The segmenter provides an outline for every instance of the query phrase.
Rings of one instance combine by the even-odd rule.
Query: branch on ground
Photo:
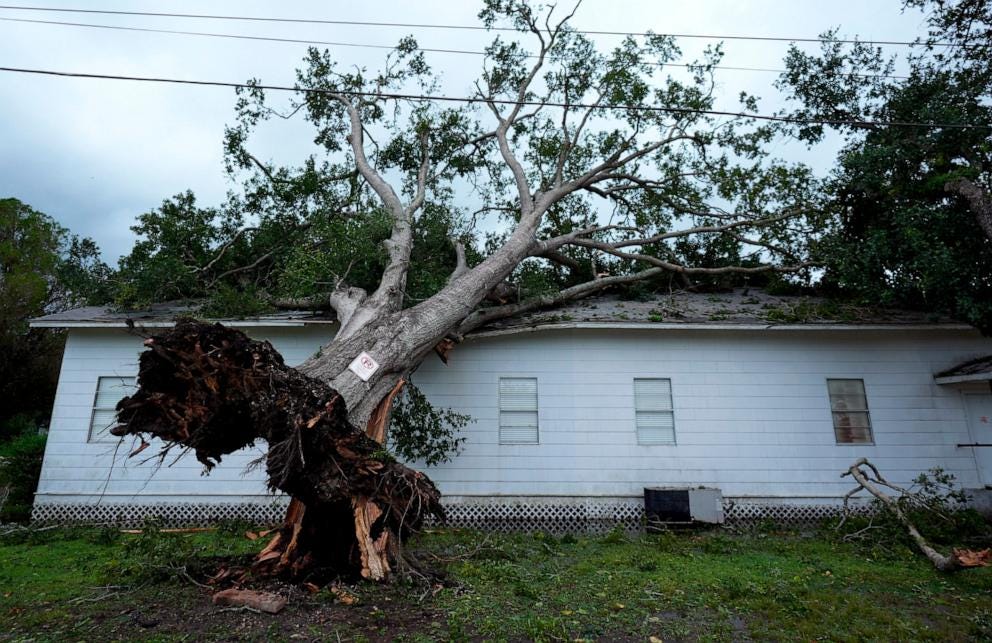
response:
[[[898,498],[911,494],[908,490],[887,481],[875,466],[865,458],[859,458],[841,477],[851,476],[859,485],[844,496],[845,515],[848,511],[850,498],[864,489],[880,501],[906,528],[909,535],[916,545],[938,571],[949,572],[971,567],[988,566],[992,553],[990,549],[975,551],[960,549],[953,549],[950,555],[943,554],[932,547],[910,520],[898,502]],[[886,493],[885,489],[896,492],[896,498]]]

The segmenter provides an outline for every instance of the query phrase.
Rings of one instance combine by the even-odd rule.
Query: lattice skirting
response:
[[[839,504],[802,504],[735,502],[730,498],[723,502],[726,523],[736,525],[752,525],[767,522],[777,525],[792,526],[799,526],[813,524],[828,519],[841,517],[844,507]],[[868,515],[875,510],[872,504],[851,504],[850,514]]]
[[[493,531],[517,532],[544,531],[551,533],[603,533],[618,526],[629,531],[641,530],[645,521],[641,498],[541,500],[531,498],[520,500],[494,498],[473,502],[469,499],[447,503],[448,522],[449,526]],[[108,523],[124,526],[138,526],[152,518],[167,526],[208,526],[224,520],[241,520],[264,524],[277,523],[283,518],[286,505],[285,497],[266,502],[248,503],[162,503],[158,504],[78,503],[35,503],[32,515],[33,521],[42,524],[65,523]],[[765,522],[789,526],[809,524],[840,515],[841,507],[836,504],[814,504],[777,501],[773,502],[737,501],[725,499],[724,512],[728,524],[749,525]],[[855,507],[856,511],[866,511],[866,507]]]
[[[155,520],[168,527],[200,527],[213,525],[226,520],[237,520],[263,524],[276,523],[283,519],[287,504],[284,500],[265,503],[163,503],[150,505],[110,503],[75,503],[69,504],[35,503],[32,512],[32,522],[44,524],[66,523],[85,524],[111,524],[129,527],[139,526],[149,520]]]
[[[546,531],[553,534],[576,533],[604,533],[618,526],[630,531],[641,529],[644,514],[641,500],[597,501],[592,499],[588,501],[562,503],[522,501],[472,503],[464,502],[447,505],[448,524],[452,526],[478,529],[486,531],[517,532]]]

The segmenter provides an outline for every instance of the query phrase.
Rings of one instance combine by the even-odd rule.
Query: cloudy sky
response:
[[[234,97],[231,89],[45,77],[0,71],[0,197],[13,196],[54,217],[75,232],[95,239],[110,262],[128,251],[134,238],[129,228],[136,215],[154,208],[169,195],[191,188],[205,205],[219,204],[233,185],[223,173],[221,140],[224,125],[231,121]],[[441,29],[297,24],[23,11],[0,8],[0,66],[83,72],[241,82],[254,76],[269,84],[290,84],[307,45],[126,31],[3,20],[25,19],[329,41],[388,46],[412,33],[422,47],[479,50],[487,40],[481,32]],[[586,0],[572,23],[577,29],[812,38],[830,27],[839,27],[842,34],[880,40],[911,40],[925,31],[921,14],[900,11],[901,0],[717,0]],[[464,0],[369,0],[364,3],[302,0],[283,2],[205,0],[66,2],[34,0],[48,7],[457,25],[475,24],[481,2]],[[775,73],[723,70],[717,75],[723,106],[736,109],[734,98],[741,89],[763,97],[762,111],[771,112],[781,104],[772,85]],[[255,143],[259,156],[288,164],[304,157],[311,148],[303,126],[285,125],[264,133]],[[726,66],[779,68],[788,43],[727,40]],[[465,95],[481,64],[478,57],[437,53],[428,55],[429,62],[442,76],[444,93]],[[340,62],[376,67],[386,52],[375,48],[331,46]],[[826,168],[834,150],[829,146],[809,152],[797,146],[781,149],[781,155]],[[708,40],[681,40],[687,58],[693,58]],[[617,37],[595,36],[606,48]]]

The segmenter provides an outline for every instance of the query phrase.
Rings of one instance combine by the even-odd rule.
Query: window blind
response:
[[[671,387],[671,380],[666,378],[641,379],[634,378],[635,421],[638,445],[668,445],[675,444],[675,435],[674,416]]]
[[[827,383],[836,440],[838,444],[873,444],[873,438],[864,383],[862,379],[828,379]]]
[[[539,443],[537,378],[499,378],[499,440],[501,444],[535,444]]]
[[[98,378],[97,387],[92,411],[88,442],[107,442],[117,440],[107,431],[116,423],[116,404],[125,397],[133,394],[137,390],[136,377],[105,376]]]

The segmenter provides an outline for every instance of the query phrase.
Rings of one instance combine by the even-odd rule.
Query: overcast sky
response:
[[[222,170],[222,128],[232,120],[233,89],[44,77],[0,72],[0,197],[13,196],[54,217],[76,233],[94,238],[112,263],[134,242],[129,227],[136,216],[158,206],[164,198],[189,188],[204,205],[218,205],[232,186]],[[250,41],[0,21],[0,66],[241,82],[254,76],[270,84],[290,84],[307,45]],[[864,39],[911,40],[925,31],[921,14],[900,11],[901,0],[586,0],[572,23],[578,29],[798,37],[813,37],[833,26]],[[53,2],[38,6],[444,24],[475,24],[481,1],[369,0],[365,2],[159,1]],[[478,31],[291,24],[29,12],[0,9],[0,17],[387,45],[412,32],[422,47],[479,50],[489,39]],[[742,88],[763,98],[762,111],[771,112],[781,104],[772,85],[776,74],[727,70],[718,73],[721,104],[735,110],[735,97]],[[292,125],[264,133],[254,144],[259,156],[287,163],[302,160],[311,149],[305,127]],[[727,40],[725,65],[779,68],[788,43]],[[427,59],[442,76],[445,93],[465,95],[480,66],[479,57],[434,53]],[[378,66],[386,51],[366,48],[330,47],[340,63]],[[831,146],[809,152],[792,145],[779,151],[789,159],[827,168],[834,151]],[[692,58],[707,41],[681,41],[688,58]],[[606,47],[617,39],[601,35],[595,38]]]

